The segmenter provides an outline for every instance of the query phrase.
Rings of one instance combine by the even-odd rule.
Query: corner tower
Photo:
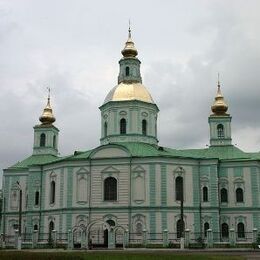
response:
[[[231,121],[232,117],[228,114],[226,113],[228,109],[228,105],[227,105],[221,92],[219,80],[218,82],[217,93],[213,104],[211,107],[211,109],[213,113],[209,117],[210,135],[210,145],[213,146],[220,146],[231,145],[232,140],[231,135]]]
[[[101,116],[101,137],[100,141],[102,145],[105,144],[117,142],[141,142],[153,144],[157,144],[157,115],[159,110],[145,86],[143,85],[140,70],[141,61],[137,58],[138,52],[132,39],[131,34],[131,30],[129,27],[128,37],[124,48],[121,52],[123,56],[119,62],[120,69],[118,79],[118,85],[111,90],[106,97],[102,106],[100,106]]]
[[[55,155],[55,157],[58,153],[58,137],[59,129],[54,126],[53,124],[56,120],[53,114],[53,112],[50,103],[50,89],[49,91],[48,98],[46,107],[44,109],[42,114],[39,119],[41,123],[42,124],[34,126],[34,141],[33,154],[36,155],[43,155],[48,154]]]

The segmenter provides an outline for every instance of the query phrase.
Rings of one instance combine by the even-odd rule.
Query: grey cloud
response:
[[[5,1],[0,7],[0,100],[1,104],[0,113],[5,116],[0,131],[0,168],[4,168],[31,154],[33,137],[33,128],[46,103],[46,86],[50,85],[52,89],[52,104],[57,120],[55,124],[60,128],[60,154],[69,154],[76,150],[86,150],[98,145],[100,136],[100,116],[98,108],[102,103],[107,93],[116,83],[120,53],[126,39],[128,18],[132,19],[133,37],[137,47],[142,65],[144,82],[160,109],[158,130],[161,145],[178,148],[189,147],[204,147],[208,142],[208,124],[207,119],[216,91],[217,72],[221,73],[222,91],[229,104],[229,110],[233,117],[233,139],[245,149],[259,150],[260,145],[258,112],[259,108],[259,95],[260,39],[258,31],[260,20],[256,12],[259,8],[259,2],[227,1],[189,1],[188,3],[176,1],[132,1],[132,5],[123,12],[118,1],[100,2],[79,1],[76,3],[69,1],[62,1],[63,9],[58,2],[49,1],[39,2],[29,1]],[[248,130],[251,135],[244,138]]]

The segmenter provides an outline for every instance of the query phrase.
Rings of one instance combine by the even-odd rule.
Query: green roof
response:
[[[186,155],[188,154],[192,157],[197,157],[210,159],[211,158],[216,158],[222,160],[244,159],[250,159],[253,157],[248,153],[246,153],[241,150],[235,146],[231,145],[226,145],[228,146],[210,146],[209,148],[201,149],[192,149],[182,150]]]
[[[239,161],[250,160],[260,160],[260,153],[248,153],[244,152],[235,146],[231,145],[223,146],[211,146],[207,148],[201,149],[173,149],[150,144],[137,142],[123,142],[121,143],[113,143],[106,145],[100,146],[94,149],[86,151],[75,151],[73,155],[68,156],[64,157],[58,157],[51,155],[33,155],[18,163],[8,168],[9,169],[18,169],[27,168],[33,165],[41,165],[65,161],[84,160],[89,159],[92,152],[94,152],[103,147],[114,146],[123,147],[129,152],[132,157],[154,157],[177,158],[206,159],[233,160]]]
[[[204,159],[208,159],[231,160],[260,160],[260,153],[248,153],[244,152],[235,146],[231,145],[223,146],[210,146],[209,148],[197,149],[173,149],[159,146],[145,143],[136,142],[123,142],[121,143],[113,143],[106,145],[100,146],[94,149],[88,151],[82,152],[76,152],[71,156],[63,160],[75,160],[88,159],[91,153],[98,149],[111,145],[121,146],[128,150],[132,157],[176,157],[181,158]]]
[[[29,166],[36,165],[41,165],[55,161],[60,158],[56,157],[58,156],[50,155],[31,155],[31,156],[27,158],[20,162],[18,162],[12,166],[7,169],[15,169],[28,168]]]

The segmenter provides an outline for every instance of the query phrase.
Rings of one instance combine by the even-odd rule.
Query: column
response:
[[[230,231],[230,239],[229,240],[231,248],[232,247],[234,247],[236,242],[235,236],[235,232],[234,228],[231,228]]]
[[[52,230],[52,234],[50,235],[52,235],[52,239],[53,247],[56,247],[57,245],[57,231],[56,230]]]
[[[186,248],[188,248],[190,243],[190,231],[191,230],[187,229],[185,231],[185,239],[184,244]]]
[[[108,229],[108,248],[110,249],[114,249],[115,247],[115,235],[114,228],[111,227],[109,231]]]
[[[32,248],[36,248],[37,247],[38,237],[38,230],[33,230],[32,239]]]
[[[163,246],[166,247],[167,247],[169,243],[168,238],[168,230],[166,229],[164,230],[163,231]]]
[[[129,231],[127,228],[124,233],[124,241],[123,248],[128,247],[129,243]]]
[[[143,231],[143,244],[145,248],[147,244],[147,231],[145,228]]]
[[[207,232],[207,242],[206,242],[207,244],[207,248],[209,248],[213,247],[213,236],[212,229],[208,229]]]
[[[72,233],[70,229],[68,231],[68,248],[67,246],[68,250],[72,250],[73,248]]]
[[[257,228],[253,228],[253,243],[257,243],[257,239],[258,229]]]

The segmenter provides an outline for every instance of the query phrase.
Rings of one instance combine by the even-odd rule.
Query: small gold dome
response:
[[[211,107],[212,112],[216,115],[226,115],[227,109],[228,111],[228,106],[225,101],[220,89],[220,85],[218,82],[218,87],[217,94],[215,98],[215,100],[212,106]]]
[[[140,83],[124,83],[122,82],[113,88],[106,97],[104,101],[104,104],[110,101],[122,101],[137,100],[150,103],[154,103],[153,99],[148,91],[145,86]]]
[[[128,40],[126,41],[125,46],[123,50],[121,52],[124,57],[136,57],[138,54],[138,52],[136,48],[135,47],[133,40],[131,38],[131,30],[129,26],[128,35]]]
[[[49,94],[48,99],[46,107],[45,107],[43,112],[39,119],[42,124],[45,125],[50,125],[55,122],[56,119],[55,118],[53,114],[52,109],[50,105],[50,96]]]

